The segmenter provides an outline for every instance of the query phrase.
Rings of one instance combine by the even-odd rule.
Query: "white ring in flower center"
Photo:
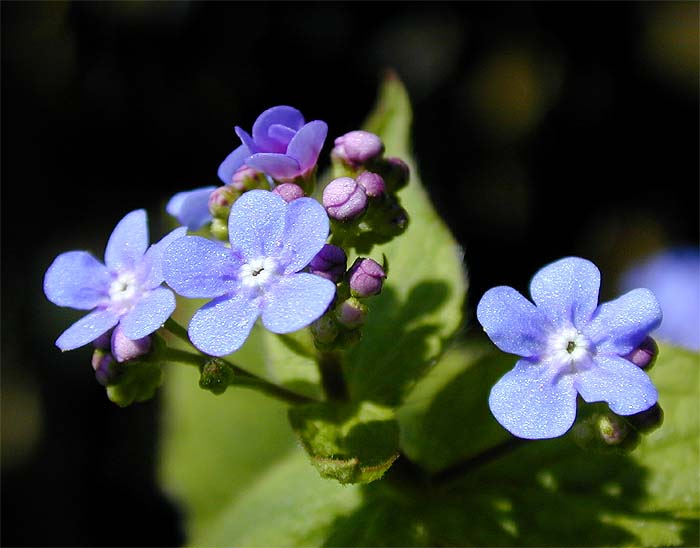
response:
[[[109,294],[111,302],[122,302],[130,300],[135,296],[137,289],[136,279],[134,274],[130,272],[125,272],[118,275],[118,276],[111,284],[109,290]]]
[[[588,338],[573,327],[567,327],[552,334],[547,343],[547,354],[554,364],[558,366],[570,366],[575,367],[579,365],[584,365],[589,361],[593,350],[591,342]]]
[[[275,259],[268,257],[261,257],[244,264],[240,268],[239,273],[239,277],[244,287],[264,287],[269,281],[272,276],[277,273],[278,268],[278,264]]]

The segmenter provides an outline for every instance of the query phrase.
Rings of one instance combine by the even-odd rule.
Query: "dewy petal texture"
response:
[[[597,267],[589,261],[574,257],[569,257],[555,262],[543,268],[534,275],[530,285],[530,293],[535,304],[552,320],[558,324],[572,323],[578,325],[589,318],[597,306],[600,281],[600,273]]]
[[[520,360],[512,370],[501,378],[491,390],[489,404],[492,412],[501,425],[518,437],[529,439],[537,439],[557,437],[565,433],[574,423],[576,412],[576,390],[573,385],[573,377],[565,375],[558,375],[546,366],[535,364],[527,360]]]
[[[173,242],[166,250],[163,256],[163,273],[166,281],[177,293],[189,298],[208,298],[217,297],[231,291],[237,287],[235,277],[241,263],[222,245],[198,236],[187,236]]]
[[[646,289],[635,289],[610,302],[602,304],[596,312],[588,327],[588,332],[591,338],[598,346],[599,351],[624,355],[630,352],[639,345],[649,332],[658,327],[662,319],[662,313],[659,305],[653,293]]]
[[[620,415],[628,415],[644,411],[656,403],[658,396],[657,391],[646,373],[634,364],[622,358],[615,356],[598,356],[596,360],[596,366],[581,372],[576,376],[575,386],[585,401],[590,402],[604,401],[608,403],[612,411]]]
[[[66,351],[75,349],[89,343],[105,333],[119,322],[119,315],[109,310],[101,309],[97,309],[79,320],[72,325],[57,339],[56,344],[61,350]]]
[[[58,256],[47,270],[44,281],[44,291],[49,300],[56,305],[85,310],[89,310],[95,307],[107,298],[111,277],[107,268],[90,254],[84,251],[73,251],[64,253]]]
[[[479,303],[477,310],[478,319],[491,340],[503,351],[526,357],[539,355],[543,347],[545,322],[541,314],[533,304],[511,287],[499,286],[486,292]]]
[[[285,254],[289,254],[290,260],[284,269],[285,274],[296,272],[310,263],[324,245],[329,233],[329,220],[326,213],[315,200],[308,198],[300,198],[291,202],[287,207],[284,233],[281,241]]]
[[[493,387],[489,403],[493,414],[502,425],[517,436],[528,438],[543,438],[561,435],[572,425],[575,415],[577,392],[588,402],[605,401],[613,412],[623,415],[633,414],[646,410],[656,402],[656,390],[645,372],[625,358],[629,353],[640,345],[661,320],[661,311],[654,295],[646,289],[637,289],[611,302],[597,306],[600,274],[595,265],[583,259],[572,257],[555,262],[545,267],[534,276],[530,288],[536,307],[510,287],[499,287],[489,290],[478,305],[477,316],[489,337],[500,349],[525,357]]]
[[[256,302],[248,299],[245,294],[235,294],[235,295],[220,297],[212,301],[197,311],[190,322],[189,329],[189,336],[195,346],[205,353],[216,356],[223,356],[234,352],[240,348],[247,338],[260,312]]]
[[[151,288],[158,286],[164,281],[164,277],[162,269],[162,265],[163,255],[168,246],[176,240],[177,240],[187,235],[187,228],[181,227],[172,231],[158,242],[150,246],[144,257],[144,268],[145,272],[144,287]]]
[[[263,305],[262,320],[265,327],[275,333],[290,333],[308,325],[323,314],[335,295],[335,284],[321,277],[306,273],[298,273],[283,278],[270,291]]]
[[[170,290],[163,287],[158,287],[149,292],[136,303],[131,311],[129,312],[121,319],[120,324],[124,334],[128,338],[132,340],[137,340],[142,338],[155,331],[162,326],[175,309],[176,305],[174,294]]]
[[[228,226],[231,249],[240,253],[244,259],[249,260],[270,254],[281,248],[281,237],[285,227],[286,203],[282,198],[270,192],[261,190],[254,190],[245,193],[233,204],[229,218]]]
[[[109,239],[105,253],[105,264],[111,270],[133,269],[143,256],[148,246],[148,228],[146,212],[142,210],[137,210],[128,214],[118,223]]]

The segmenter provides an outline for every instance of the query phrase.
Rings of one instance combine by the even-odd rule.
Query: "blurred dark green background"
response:
[[[57,253],[88,248],[100,258],[113,225],[127,212],[144,206],[151,214],[153,240],[163,234],[163,202],[176,191],[217,183],[216,168],[237,143],[233,125],[249,129],[260,111],[277,104],[293,104],[310,119],[323,119],[330,125],[329,139],[358,127],[371,107],[384,69],[394,68],[407,85],[415,106],[415,152],[423,179],[439,209],[463,246],[472,281],[467,319],[484,290],[502,283],[524,289],[532,273],[547,262],[566,255],[584,255],[604,271],[604,295],[612,295],[617,274],[634,259],[663,246],[698,243],[698,3],[389,3],[2,2],[2,545],[173,545],[183,542],[178,513],[158,491],[155,481],[158,401],[120,410],[110,403],[93,377],[87,348],[61,355],[52,342],[80,313],[51,306],[41,292],[43,273]]]

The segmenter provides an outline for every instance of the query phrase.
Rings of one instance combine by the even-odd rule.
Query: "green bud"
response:
[[[229,184],[217,188],[210,194],[208,204],[209,210],[213,218],[227,221],[233,203],[241,196],[241,192]]]
[[[629,452],[637,446],[640,438],[638,433],[625,418],[617,415],[609,411],[595,412],[575,424],[571,431],[572,438],[578,445],[584,449],[603,453],[613,451]]]
[[[331,314],[325,314],[310,325],[310,329],[313,336],[316,347],[320,349],[326,349],[334,342],[338,335],[340,330],[338,324]]]
[[[202,368],[199,383],[200,388],[211,391],[214,394],[219,395],[223,393],[231,383],[235,374],[232,368],[222,360],[214,358],[207,361]]]
[[[108,398],[114,403],[122,407],[130,405],[135,402],[145,401],[151,399],[162,382],[162,370],[159,363],[147,358],[121,363],[113,362],[118,375],[106,387]]]
[[[218,239],[224,241],[228,241],[228,227],[227,220],[222,219],[218,218],[214,218],[211,224],[210,229],[213,236]]]

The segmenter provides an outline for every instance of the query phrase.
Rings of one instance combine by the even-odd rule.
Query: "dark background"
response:
[[[260,111],[278,104],[296,105],[308,118],[328,121],[330,139],[358,127],[371,107],[383,71],[391,66],[403,78],[415,105],[415,153],[423,181],[464,249],[471,279],[468,317],[484,290],[506,283],[523,290],[536,268],[565,255],[587,256],[602,268],[605,296],[613,294],[615,277],[632,260],[663,246],[698,243],[698,3],[447,3],[125,3],[2,2],[2,545],[175,545],[184,541],[178,514],[156,489],[157,400],[122,410],[110,403],[93,377],[87,348],[61,355],[52,342],[80,313],[51,306],[41,292],[43,274],[55,255],[71,249],[90,249],[100,258],[113,225],[129,211],[145,206],[151,215],[153,241],[163,234],[159,221],[165,199],[177,191],[215,183],[218,164],[238,144],[233,125],[249,129]]]

